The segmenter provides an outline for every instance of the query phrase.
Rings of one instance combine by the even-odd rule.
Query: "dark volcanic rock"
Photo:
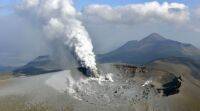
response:
[[[114,64],[114,67],[118,69],[119,71],[125,75],[127,75],[134,76],[136,72],[137,73],[146,73],[147,71],[146,67],[140,66],[141,67],[137,66],[136,66],[128,64]]]
[[[175,94],[177,94],[179,91],[180,86],[181,88],[181,81],[182,81],[181,77],[177,77],[176,74],[171,73],[163,71],[158,71],[155,69],[151,69],[144,66],[142,67],[138,67],[133,65],[123,64],[115,64],[114,67],[116,67],[122,74],[126,75],[128,74],[133,76],[130,77],[134,77],[136,73],[137,73],[139,77],[144,78],[149,78],[149,75],[152,80],[151,86],[160,93],[162,92],[163,94],[163,96],[169,96]],[[157,83],[161,84],[161,86],[157,86],[157,85],[153,83]],[[125,77],[129,77],[131,76],[127,76]]]
[[[157,89],[160,93],[161,89],[163,91],[163,95],[165,96],[169,96],[175,94],[177,94],[179,91],[180,86],[181,88],[181,81],[180,77],[174,77],[174,79],[173,79],[169,82],[162,85],[163,88],[159,89]]]

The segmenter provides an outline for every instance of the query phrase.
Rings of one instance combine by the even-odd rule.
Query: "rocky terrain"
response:
[[[154,33],[140,41],[131,41],[118,49],[109,53],[98,56],[98,65],[100,76],[99,78],[90,78],[84,75],[85,70],[72,66],[73,67],[68,67],[50,56],[40,56],[27,64],[13,71],[13,73],[4,73],[0,74],[0,109],[7,111],[19,110],[20,111],[99,111],[176,111],[200,111],[200,102],[199,104],[200,96],[200,51],[192,45],[166,39],[158,34]]]
[[[137,66],[126,64],[102,64],[98,66],[101,74],[100,78],[88,78],[75,69],[66,71],[63,71],[27,77],[11,77],[2,79],[7,82],[0,87],[0,109],[5,109],[8,107],[6,111],[11,111],[14,109],[21,109],[24,111],[34,110],[41,111],[53,111],[57,110],[68,111],[86,111],[90,110],[105,111],[119,111],[123,109],[125,111],[180,111],[199,111],[200,107],[199,103],[200,83],[196,76],[191,74],[191,65],[194,69],[198,65],[193,65],[192,61],[188,59],[189,66],[183,63],[177,58],[178,63],[173,60],[172,62],[170,57],[169,59],[165,59],[157,60],[143,66]]]
[[[142,81],[146,81],[145,83],[152,89],[156,92],[153,100],[149,98],[150,103],[146,104],[146,109],[144,107],[139,110],[145,109],[145,110],[165,111],[166,109],[172,111],[196,111],[200,110],[200,105],[198,101],[200,100],[200,82],[198,77],[200,73],[200,72],[195,72],[191,70],[196,69],[200,70],[199,69],[199,65],[190,59],[189,60],[185,58],[170,58],[168,59],[163,59],[154,61],[142,67],[138,67],[130,65],[124,65],[118,66],[120,65],[114,66],[118,69],[125,74],[127,74],[124,76],[129,78],[132,77],[137,81],[137,80]]]
[[[129,78],[131,77],[146,78],[144,79],[150,78],[148,84],[149,84],[153,85],[150,87],[154,87],[158,92],[159,93],[164,93],[161,95],[166,96],[167,96],[175,94],[179,92],[179,87],[180,89],[182,78],[181,80],[181,75],[176,74],[167,72],[165,71],[158,70],[152,69],[148,69],[147,70],[148,66],[138,67],[132,65],[122,64],[120,65],[118,64],[113,66],[119,69],[120,73],[124,74],[124,76]]]

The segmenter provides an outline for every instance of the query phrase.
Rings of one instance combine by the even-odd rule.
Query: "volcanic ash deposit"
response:
[[[90,104],[105,105],[125,104],[130,103],[134,104],[140,101],[145,101],[155,95],[155,91],[147,84],[145,86],[141,86],[146,83],[140,82],[134,81],[131,79],[126,79],[119,75],[110,73],[103,75],[102,75],[98,78],[90,78],[86,77],[81,74],[73,74],[69,71],[64,71],[54,75],[46,81],[46,84],[53,88],[61,93],[65,93],[74,98],[81,101],[86,102]]]

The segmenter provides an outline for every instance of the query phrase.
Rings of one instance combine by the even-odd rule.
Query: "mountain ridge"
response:
[[[153,60],[159,59],[159,58],[178,57],[184,57],[195,58],[200,58],[200,50],[194,46],[190,44],[183,43],[165,38],[157,33],[153,33],[139,41],[133,40],[134,41],[129,41],[119,48],[105,54],[101,54],[97,56],[97,60],[101,63],[114,62],[120,62],[133,64],[137,65],[141,65]]]
[[[129,41],[124,45],[115,50],[105,54],[97,55],[97,62],[101,64],[102,63],[125,63],[134,65],[139,66],[148,64],[156,60],[168,58],[177,58],[181,57],[190,59],[194,59],[197,60],[195,56],[199,57],[199,61],[198,61],[200,64],[200,52],[197,48],[190,44],[187,44],[175,41],[168,39],[165,38],[156,33],[154,33],[139,41],[135,40],[131,41]],[[51,56],[45,55],[47,56],[40,56],[35,59],[27,64],[21,67],[14,70],[14,73],[20,73],[32,75],[45,73],[50,72],[54,72],[59,70],[63,70],[69,68],[69,66],[64,65],[64,66],[58,61],[59,57],[55,58],[49,57]],[[68,62],[66,60],[62,59],[60,59],[64,62]]]

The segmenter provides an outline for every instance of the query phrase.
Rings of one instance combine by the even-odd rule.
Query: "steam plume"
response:
[[[39,21],[42,25],[45,34],[48,39],[53,40],[57,39],[61,39],[66,46],[70,48],[78,62],[80,66],[85,68],[90,70],[89,71],[92,73],[96,73],[97,69],[96,65],[95,56],[93,52],[93,47],[88,33],[85,28],[82,24],[77,18],[78,14],[73,6],[73,4],[72,0],[23,0],[22,4],[19,7],[20,10],[29,13]]]

